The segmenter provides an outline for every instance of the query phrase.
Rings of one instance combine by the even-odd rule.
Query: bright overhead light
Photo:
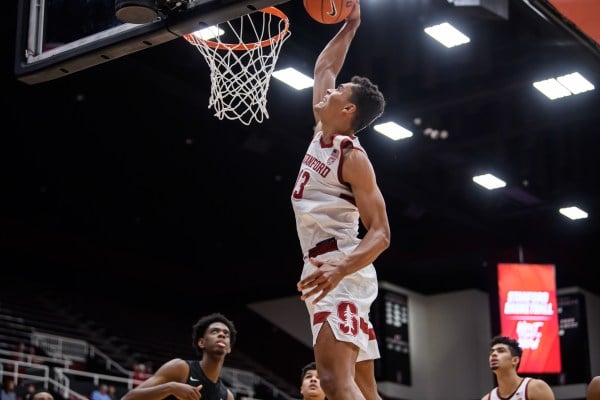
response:
[[[471,179],[476,183],[484,187],[489,190],[500,188],[506,186],[507,183],[491,174],[488,173],[483,175],[475,176]]]
[[[575,206],[570,206],[572,207],[566,207],[558,209],[560,213],[569,218],[573,220],[582,219],[584,219],[588,217],[588,213]]]
[[[291,68],[287,68],[273,72],[273,77],[283,82],[297,90],[301,90],[307,88],[312,87],[314,82],[312,78],[309,77],[290,67]]]
[[[209,26],[211,27],[204,28],[200,30],[193,32],[193,35],[201,39],[202,40],[209,40],[224,34],[224,30],[220,28],[217,26]]]
[[[585,79],[582,75],[577,72],[571,74],[532,83],[534,87],[552,100],[589,91],[594,89],[594,85]]]
[[[567,88],[561,85],[556,79],[552,78],[542,81],[534,82],[533,86],[542,93],[550,99],[553,100],[571,95],[571,92]]]
[[[570,74],[558,77],[557,76],[557,81],[567,88],[572,94],[577,94],[589,91],[594,90],[594,85],[585,79],[582,75],[576,72]]]
[[[470,38],[465,35],[450,24],[446,22],[423,29],[426,33],[442,44],[448,48],[454,47],[460,45],[470,42]]]
[[[378,132],[394,140],[405,139],[413,136],[413,133],[409,130],[393,122],[388,122],[380,124],[374,125],[374,129]]]

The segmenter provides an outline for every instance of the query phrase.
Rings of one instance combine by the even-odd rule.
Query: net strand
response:
[[[270,79],[273,72],[283,44],[290,36],[287,18],[283,19],[276,15],[262,10],[216,26],[234,36],[237,43],[233,45],[222,41],[224,35],[217,36],[212,43],[193,34],[185,35],[186,40],[194,45],[204,57],[210,69],[211,88],[208,109],[213,108],[215,116],[220,119],[239,120],[245,125],[249,125],[254,121],[261,123],[270,117],[266,106]],[[245,33],[254,37],[244,37]]]

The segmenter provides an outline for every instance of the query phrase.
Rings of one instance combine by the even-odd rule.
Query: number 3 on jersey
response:
[[[310,175],[306,170],[302,170],[299,175],[296,182],[293,193],[292,192],[292,197],[296,199],[301,199],[303,195],[304,191],[304,189],[309,180],[310,176]]]

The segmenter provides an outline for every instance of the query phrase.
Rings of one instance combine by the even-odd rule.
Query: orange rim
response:
[[[199,38],[192,33],[183,36],[187,41],[194,45],[202,45],[217,49],[226,50],[243,51],[252,50],[259,47],[265,47],[270,46],[282,39],[289,29],[289,20],[285,14],[280,10],[272,6],[258,10],[261,12],[273,15],[284,21],[284,28],[280,33],[272,37],[259,42],[249,43],[221,43]]]

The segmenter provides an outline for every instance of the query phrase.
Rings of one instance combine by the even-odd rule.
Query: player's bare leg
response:
[[[374,370],[374,360],[366,360],[356,363],[355,376],[355,380],[366,400],[382,400],[378,393]]]
[[[321,385],[326,395],[328,400],[364,400],[365,398],[355,381],[355,365],[358,354],[358,348],[353,344],[346,342],[338,341],[335,337],[328,322],[324,322],[320,330],[314,347],[315,359],[317,366]]]

